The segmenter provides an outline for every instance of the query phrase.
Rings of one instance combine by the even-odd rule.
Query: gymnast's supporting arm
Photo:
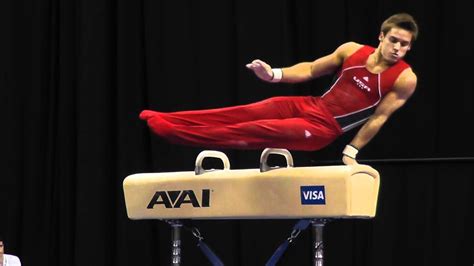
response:
[[[361,47],[361,45],[353,42],[348,42],[340,46],[332,53],[323,57],[319,58],[312,62],[302,62],[289,67],[281,68],[273,68],[262,60],[257,59],[246,65],[246,67],[253,71],[261,79],[268,82],[275,82],[296,83],[303,82],[325,75],[334,73],[342,64],[347,57],[356,49]]]
[[[394,112],[404,105],[414,92],[416,87],[417,79],[416,75],[412,72],[411,67],[402,73],[395,83],[393,90],[388,93],[383,99],[373,114],[369,119],[361,128],[350,143],[344,148],[342,160],[346,165],[357,164],[356,157],[357,152],[367,144],[379,131],[383,125]]]

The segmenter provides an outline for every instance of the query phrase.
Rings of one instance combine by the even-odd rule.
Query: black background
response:
[[[421,35],[406,58],[418,76],[418,86],[414,95],[401,110],[397,111],[376,137],[359,155],[359,160],[472,157],[474,148],[472,121],[473,114],[472,41],[473,1],[356,1],[210,0],[206,1],[158,0],[117,1],[107,0],[1,0],[0,5],[0,163],[0,231],[5,241],[7,253],[17,254],[25,265],[170,265],[170,227],[160,221],[132,221],[127,218],[122,187],[122,180],[130,174],[144,172],[193,171],[195,157],[202,149],[171,145],[150,134],[144,122],[137,118],[142,109],[170,111],[219,107],[253,102],[277,95],[320,95],[329,84],[330,76],[302,84],[269,84],[260,81],[244,67],[247,62],[259,58],[277,67],[315,59],[331,52],[343,42],[353,41],[376,46],[380,24],[388,16],[402,11],[411,13],[419,23]],[[473,223],[473,159],[457,160],[440,160],[388,162],[367,161],[381,173],[381,186],[376,218],[368,220],[333,220],[325,229],[326,265],[470,265],[474,264]],[[288,236],[295,220],[230,221],[195,221],[207,242],[227,265],[263,265],[280,243]],[[316,152],[292,152],[296,166],[332,164],[340,164],[340,152],[356,131],[354,130],[323,150]],[[311,265],[311,233],[308,229],[300,235],[281,260],[281,265]],[[261,151],[222,150],[229,156],[232,168],[257,168]],[[183,265],[208,265],[207,261],[195,245],[195,240],[189,233],[183,232]]]

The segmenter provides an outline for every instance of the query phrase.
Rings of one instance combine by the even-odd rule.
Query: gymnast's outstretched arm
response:
[[[355,156],[359,150],[365,146],[379,131],[383,125],[394,112],[404,105],[414,92],[416,88],[417,81],[417,77],[409,67],[400,76],[395,83],[393,90],[386,95],[380,104],[379,104],[374,113],[369,119],[361,128],[350,143],[344,150],[342,159],[345,164],[357,164]]]
[[[302,62],[289,67],[281,68],[273,68],[264,61],[257,59],[246,65],[246,67],[250,69],[261,79],[268,82],[274,82],[297,83],[306,81],[325,75],[332,74],[341,66],[345,59],[357,49],[361,47],[361,45],[354,42],[348,42],[340,46],[332,53],[323,57],[319,58],[312,62]]]

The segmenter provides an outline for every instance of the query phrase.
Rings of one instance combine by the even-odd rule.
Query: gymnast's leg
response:
[[[243,122],[267,119],[282,119],[301,116],[301,113],[308,109],[306,107],[308,101],[308,97],[300,96],[281,97],[273,97],[265,100],[250,104],[222,108],[203,110],[184,111],[167,113],[145,110],[141,112],[140,117],[143,120],[148,120],[157,116],[169,123],[176,125],[197,126],[207,126],[230,125]]]
[[[262,149],[267,147],[291,149],[292,150],[317,150],[327,145],[340,135],[340,131],[330,127],[324,126],[324,123],[316,123],[307,119],[302,118],[272,119],[244,122],[232,125],[208,126],[190,126],[176,125],[164,120],[158,115],[147,120],[148,124],[154,133],[173,143],[185,145],[204,147],[217,148],[252,149]]]

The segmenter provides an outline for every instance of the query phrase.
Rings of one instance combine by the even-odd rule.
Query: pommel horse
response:
[[[294,167],[292,156],[288,150],[267,148],[261,153],[259,169],[231,169],[228,157],[222,152],[207,150],[201,152],[196,158],[195,171],[158,173],[143,173],[128,175],[123,182],[123,186],[128,217],[133,220],[152,219],[167,221],[172,225],[172,265],[179,265],[181,252],[179,235],[180,220],[187,219],[305,219],[311,222],[313,233],[313,265],[322,266],[324,261],[323,250],[323,228],[330,219],[344,218],[361,219],[375,218],[379,187],[379,172],[367,165],[350,165],[307,167]],[[267,158],[272,154],[284,156],[287,163],[286,167],[270,167]],[[223,169],[204,169],[202,163],[205,158],[217,158],[223,162]],[[289,239],[291,241],[296,235],[294,230]]]

